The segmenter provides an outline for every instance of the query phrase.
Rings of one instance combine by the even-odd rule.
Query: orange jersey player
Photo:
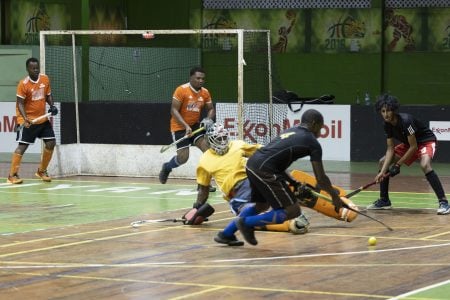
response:
[[[189,146],[194,145],[204,152],[208,149],[208,145],[204,137],[205,131],[214,123],[212,119],[215,117],[215,112],[209,91],[203,87],[205,80],[205,71],[200,67],[195,67],[190,70],[190,77],[189,82],[181,85],[177,87],[173,95],[171,106],[171,115],[170,126],[173,142],[185,136],[190,137],[177,144],[177,154],[172,157],[170,161],[164,163],[159,174],[159,179],[162,184],[165,184],[172,169],[176,168],[186,163],[189,157]],[[207,117],[200,122],[201,114],[205,108],[207,112]],[[195,134],[191,133],[201,127],[206,129]],[[216,190],[211,187],[211,192]]]
[[[175,106],[176,111],[178,112],[181,117],[183,121],[180,122],[172,110],[172,116],[170,122],[170,128],[171,132],[181,131],[185,132],[187,128],[183,122],[184,121],[189,127],[194,125],[199,122],[200,117],[202,111],[205,106],[212,107],[212,103],[211,96],[209,92],[205,87],[201,87],[198,91],[192,88],[190,83],[186,83],[176,88],[173,97],[173,101],[178,101],[171,107]]]
[[[35,58],[29,58],[26,62],[26,68],[28,73],[27,77],[20,81],[17,87],[16,112],[18,127],[16,140],[18,145],[12,157],[11,166],[7,182],[13,184],[19,184],[23,182],[18,173],[22,157],[29,145],[34,143],[36,138],[42,139],[45,144],[40,165],[36,173],[36,176],[47,182],[52,181],[48,175],[46,170],[52,156],[55,145],[55,135],[51,124],[47,118],[38,118],[45,114],[46,106],[47,102],[51,108],[47,111],[55,116],[59,110],[54,106],[49,79],[46,75],[40,73],[39,61]]]

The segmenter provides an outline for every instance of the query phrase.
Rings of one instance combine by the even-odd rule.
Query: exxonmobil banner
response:
[[[429,127],[433,132],[436,136],[438,141],[450,141],[450,122],[448,121],[430,121]]]
[[[266,144],[270,138],[270,131],[274,137],[286,129],[300,124],[301,117],[304,112],[309,109],[315,109],[321,112],[324,118],[324,123],[319,140],[323,149],[323,160],[329,160],[350,161],[350,105],[304,105],[302,111],[295,113],[289,110],[286,104],[274,104],[273,109],[273,123],[270,129],[268,124],[269,112],[267,104],[244,104],[243,138],[246,142]],[[225,127],[229,130],[231,137],[237,137],[238,133],[237,104],[229,103],[218,103],[216,107],[217,111],[216,121],[223,123]]]
[[[0,102],[0,152],[13,152],[17,146],[15,129],[17,122],[15,110],[16,104],[15,102]],[[35,143],[27,148],[27,153],[41,153],[41,144],[39,139],[36,139]],[[57,142],[59,142],[59,113],[58,118],[57,125],[55,122],[55,117],[52,118],[55,134],[57,138]],[[55,103],[55,106],[59,107],[59,103]]]

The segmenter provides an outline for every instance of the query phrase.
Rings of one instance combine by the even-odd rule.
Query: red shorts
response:
[[[404,163],[409,166],[410,165],[415,161],[422,157],[422,156],[427,155],[431,157],[429,158],[433,158],[435,152],[436,142],[434,141],[429,141],[422,143],[418,144],[418,150],[406,161]],[[394,150],[396,155],[400,157],[401,157],[406,153],[409,148],[409,145],[403,143],[398,145],[396,145]]]

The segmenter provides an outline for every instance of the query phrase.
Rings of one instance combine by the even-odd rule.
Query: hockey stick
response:
[[[160,153],[162,153],[166,151],[171,148],[171,147],[176,145],[181,142],[195,134],[196,134],[204,130],[204,127],[201,127],[193,131],[190,135],[186,135],[179,139],[168,145],[163,146],[160,150]]]
[[[344,203],[342,203],[345,208],[370,219],[379,223],[385,227],[390,231],[394,231],[393,230],[392,228],[381,221],[377,219],[350,207]],[[324,199],[332,202],[332,199],[322,194],[317,192],[312,189],[307,187],[311,192],[311,193],[317,197],[320,197]]]
[[[51,114],[52,113],[47,113],[45,114],[40,116],[34,119],[30,122],[32,125],[41,120],[50,116]],[[17,127],[17,131],[20,131],[24,126],[24,124],[21,124],[21,125]]]
[[[371,186],[376,184],[378,182],[374,181],[362,186],[346,195],[343,197],[349,198],[355,195]],[[388,173],[384,174],[383,179],[389,176],[390,175],[389,171]]]
[[[176,223],[179,222],[183,222],[183,223],[187,220],[183,218],[167,218],[165,219],[156,219],[140,220],[132,222],[129,224],[134,228],[139,227],[146,224],[150,224],[168,222]]]

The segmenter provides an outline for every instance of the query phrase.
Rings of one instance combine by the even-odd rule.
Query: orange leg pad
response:
[[[303,201],[301,204],[306,206],[318,212],[330,217],[340,220],[344,221],[351,222],[356,218],[358,214],[346,208],[341,208],[337,214],[334,205],[330,202],[326,200],[319,197],[318,199],[309,201],[310,200]],[[294,170],[290,173],[292,177],[299,182],[309,185],[315,188],[317,187],[317,183],[316,178],[304,172],[298,170]],[[333,187],[339,194],[343,202],[344,202],[349,206],[357,210],[357,206],[350,200],[342,196],[346,194],[344,190],[340,187],[333,185]],[[320,193],[327,197],[330,197],[330,195],[324,191],[320,190]]]

